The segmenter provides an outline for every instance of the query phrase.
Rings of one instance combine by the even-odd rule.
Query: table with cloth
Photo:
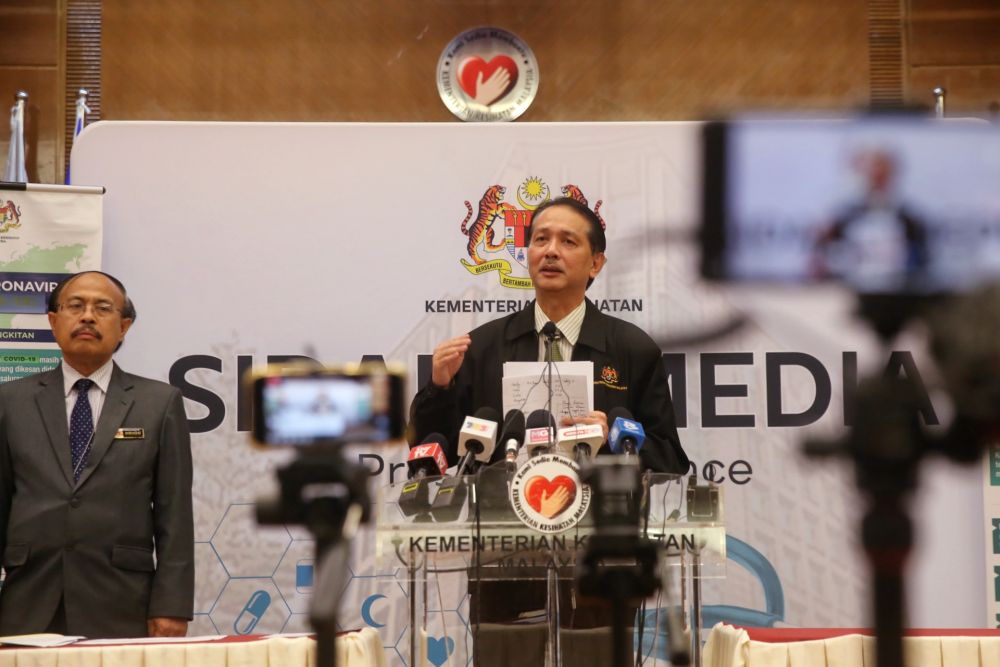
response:
[[[195,637],[190,642],[82,645],[76,644],[55,648],[29,648],[6,646],[0,649],[0,667],[315,667],[315,641],[311,636],[268,636],[228,637],[212,641],[199,641]],[[380,637],[374,629],[367,628],[360,631],[342,634],[337,637],[337,667],[385,667],[387,663]]]
[[[871,629],[849,628],[741,628],[719,623],[713,628],[704,649],[702,667],[875,667],[875,640]],[[1000,630],[968,629],[912,629],[906,631],[904,639],[904,658],[906,667],[994,667],[1000,664]]]

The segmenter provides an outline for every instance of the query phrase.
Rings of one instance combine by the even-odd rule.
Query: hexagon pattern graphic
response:
[[[225,513],[212,537],[211,542],[230,577],[272,577],[281,558],[291,542],[291,537],[285,527],[257,526],[254,503],[231,504]]]
[[[308,614],[315,581],[315,543],[302,526],[258,527],[253,502],[231,503],[220,516],[208,542],[195,543],[196,572],[195,613],[189,635],[256,634],[311,631]],[[389,666],[402,667],[410,666],[409,592],[405,569],[395,561],[377,563],[374,557],[372,528],[366,525],[353,541],[350,562],[341,595],[338,625],[343,631],[371,627],[379,631]],[[427,664],[470,665],[472,659],[467,587],[464,575],[447,575],[437,579],[432,576],[428,588]]]

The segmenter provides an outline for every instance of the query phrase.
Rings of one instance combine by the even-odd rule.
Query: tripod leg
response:
[[[340,541],[324,549],[317,547],[317,568],[313,595],[310,605],[310,621],[317,635],[317,667],[336,667],[336,614],[341,601],[341,595],[346,583],[350,551],[348,542]]]
[[[691,647],[685,626],[683,612],[683,595],[681,595],[681,603],[677,604],[674,586],[673,568],[669,566],[664,557],[661,561],[661,589],[663,593],[663,604],[666,609],[663,622],[668,643],[668,649],[667,654],[672,665],[689,665],[691,661],[690,649]],[[683,576],[681,572],[681,585],[683,586]]]

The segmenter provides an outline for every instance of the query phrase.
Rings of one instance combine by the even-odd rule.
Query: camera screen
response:
[[[401,417],[399,406],[400,377],[387,374],[361,375],[338,375],[317,373],[308,375],[274,375],[258,378],[255,382],[255,440],[271,445],[307,445],[339,440],[360,442],[383,441],[399,436]]]
[[[876,116],[849,120],[744,120],[708,125],[705,137],[704,246],[703,271],[707,277],[732,281],[798,283],[838,280],[863,293],[927,294],[965,290],[1000,275],[1000,131],[986,122]]]

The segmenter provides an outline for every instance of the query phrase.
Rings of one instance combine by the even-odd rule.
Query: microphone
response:
[[[552,356],[552,346],[559,334],[557,327],[550,319],[542,326],[541,333],[545,338],[545,355],[547,382],[547,399],[546,408],[551,416],[554,389],[552,382],[553,361]],[[556,427],[553,422],[553,429]]]
[[[501,440],[503,441],[505,449],[505,459],[508,470],[513,470],[516,464],[516,460],[518,451],[525,439],[525,435],[526,427],[524,414],[520,410],[512,409],[507,414],[504,423],[504,428]]]
[[[598,424],[576,424],[559,429],[557,433],[557,448],[574,458],[581,465],[592,460],[596,452],[604,442],[604,435],[602,427]]]
[[[447,459],[442,444],[447,447],[447,439],[439,433],[432,433],[425,437],[422,443],[411,448],[407,459],[408,475],[408,481],[403,485],[398,501],[399,507],[405,516],[410,516],[429,507],[428,488],[426,482],[426,477],[443,475],[447,468]]]
[[[641,424],[633,419],[632,415],[626,408],[616,407],[609,412],[609,420],[614,418],[609,430],[608,443],[612,453],[633,456],[637,454],[641,449],[645,439],[645,433]]]
[[[532,412],[528,417],[526,423],[527,428],[523,444],[528,448],[529,456],[533,457],[539,454],[548,452],[551,448],[554,441],[555,423],[550,411],[540,409]]]
[[[473,457],[479,463],[488,463],[496,447],[499,413],[491,407],[482,407],[472,416],[467,416],[460,430],[458,448],[459,452],[465,455],[456,476],[460,476]]]
[[[541,332],[546,338],[549,345],[553,343],[557,335],[558,331],[556,325],[550,320],[545,323],[542,328]]]
[[[454,476],[449,476],[442,479],[432,505],[432,510],[436,520],[455,520],[466,497],[466,490],[463,475],[468,465],[474,460],[481,463],[488,462],[495,449],[499,415],[492,407],[482,407],[476,412],[476,416],[467,416],[460,430],[459,441],[459,450],[465,453]]]

